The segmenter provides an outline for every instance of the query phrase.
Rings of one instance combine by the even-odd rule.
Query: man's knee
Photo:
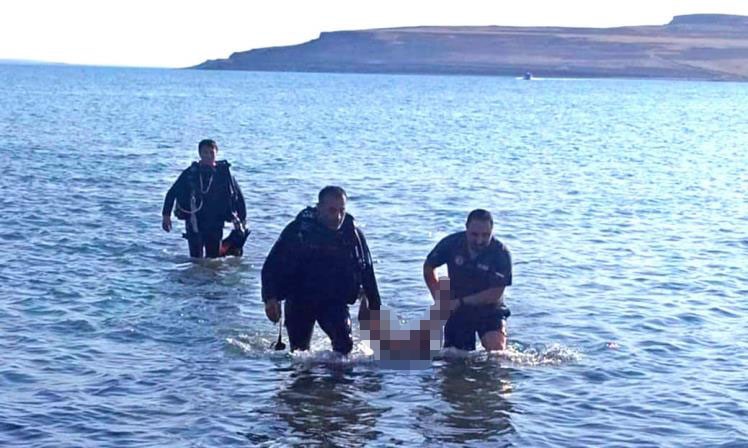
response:
[[[353,345],[352,332],[350,319],[347,315],[345,318],[334,323],[331,331],[326,331],[330,337],[333,350],[336,352],[346,355],[352,351]]]
[[[485,334],[481,340],[482,344],[487,351],[506,350],[506,337],[499,332],[491,332]]]
[[[323,311],[320,316],[319,322],[322,329],[330,338],[333,350],[339,353],[348,355],[352,350],[353,346],[351,322],[347,305],[336,305],[331,306]]]
[[[340,353],[344,355],[348,355],[352,350],[353,346],[353,342],[352,337],[350,333],[346,334],[340,335],[332,340],[332,347],[335,352]]]
[[[481,337],[481,343],[487,351],[506,350],[507,346],[507,327],[506,320],[502,320],[500,328],[496,330],[485,332]]]

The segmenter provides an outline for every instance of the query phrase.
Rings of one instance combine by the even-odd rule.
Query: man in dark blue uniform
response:
[[[504,305],[503,295],[505,287],[512,284],[512,274],[511,257],[508,249],[493,236],[493,220],[488,210],[476,209],[469,214],[466,224],[466,231],[460,232],[447,236],[438,243],[425,260],[423,268],[424,279],[435,300],[438,296],[439,284],[435,271],[437,267],[447,264],[454,310],[444,326],[444,347],[453,347],[464,350],[475,350],[477,333],[485,349],[490,351],[506,349],[507,340],[506,319],[510,313]]]
[[[347,195],[341,187],[327,186],[319,192],[317,206],[303,209],[292,222],[287,225],[269,253],[262,269],[262,296],[267,317],[273,322],[278,322],[281,317],[280,301],[285,300],[285,321],[292,351],[309,349],[315,321],[330,339],[334,351],[343,354],[351,353],[353,345],[348,305],[355,303],[362,290],[368,300],[368,307],[372,310],[380,310],[380,299],[371,257],[364,235],[355,224],[352,216],[346,213]]]
[[[198,143],[199,160],[183,171],[167,193],[162,210],[162,229],[167,232],[172,230],[171,214],[176,200],[175,217],[186,221],[185,237],[188,241],[190,256],[196,258],[215,258],[219,256],[222,239],[224,222],[233,222],[237,228],[245,229],[246,209],[243,195],[236,181],[229,171],[230,164],[226,160],[217,161],[218,146],[214,140],[206,139]]]

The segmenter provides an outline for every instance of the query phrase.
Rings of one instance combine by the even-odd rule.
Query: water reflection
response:
[[[510,444],[510,437],[515,431],[511,422],[512,404],[509,399],[511,392],[510,371],[490,359],[478,364],[471,359],[448,360],[434,365],[435,375],[424,378],[421,385],[425,393],[434,390],[438,391],[438,409],[423,407],[417,412],[416,418],[422,429],[426,445],[436,445],[451,444],[460,445],[491,442],[492,446]]]
[[[382,433],[375,429],[376,422],[386,410],[371,405],[365,398],[381,391],[381,376],[376,372],[353,373],[352,369],[335,367],[330,369],[325,368],[303,369],[291,374],[288,385],[282,386],[277,396],[277,416],[287,424],[287,436],[284,444],[294,446],[363,446],[379,437]]]

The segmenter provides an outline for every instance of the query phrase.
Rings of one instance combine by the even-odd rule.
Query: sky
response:
[[[302,1],[280,0],[253,1],[229,0],[0,0],[0,59],[18,59],[77,64],[151,67],[183,67],[195,65],[207,59],[227,58],[233,52],[265,47],[298,44],[318,37],[321,32],[345,30],[427,25],[579,26],[584,27],[604,27],[666,24],[675,15],[698,13],[716,13],[748,15],[748,0],[447,0],[308,0]]]

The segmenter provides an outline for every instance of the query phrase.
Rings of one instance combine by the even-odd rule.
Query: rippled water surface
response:
[[[525,82],[504,78],[198,72],[101,68],[0,66],[0,149],[4,165],[0,201],[0,445],[9,446],[485,446],[746,446],[748,442],[748,172],[748,84],[601,80],[544,80]],[[442,236],[461,229],[467,211],[480,206],[495,212],[497,236],[511,248],[515,264],[514,285],[509,289],[511,353],[448,354],[415,370],[389,369],[372,360],[360,342],[350,359],[337,360],[318,330],[312,354],[294,356],[269,350],[278,329],[265,319],[259,293],[259,273],[264,257],[283,226],[327,184],[342,184],[351,193],[350,209],[368,235],[385,304],[406,322],[420,316],[431,302],[421,279],[421,260]],[[196,264],[188,260],[185,240],[160,230],[160,205],[167,187],[195,156],[201,138],[215,138],[246,194],[253,233],[244,258]]]

